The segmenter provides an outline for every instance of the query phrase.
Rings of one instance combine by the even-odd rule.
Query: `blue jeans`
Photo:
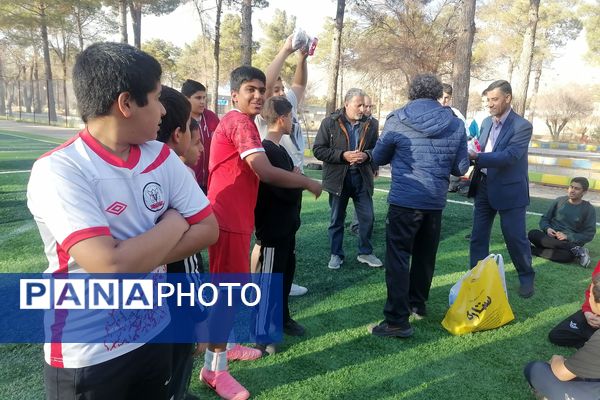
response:
[[[331,254],[340,256],[343,260],[344,256],[343,245],[344,225],[346,214],[346,209],[350,198],[352,198],[358,219],[359,224],[358,247],[358,254],[371,254],[373,250],[371,239],[373,228],[374,217],[372,196],[370,195],[365,186],[360,171],[350,169],[345,176],[342,192],[339,196],[332,194],[329,195],[329,202],[331,210],[331,219],[328,233],[331,246]]]

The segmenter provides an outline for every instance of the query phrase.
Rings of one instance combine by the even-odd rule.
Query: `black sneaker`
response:
[[[534,294],[534,284],[532,283],[530,284],[521,284],[518,290],[518,293],[520,297],[525,298],[529,298],[533,296]]]
[[[377,325],[371,326],[368,329],[371,334],[375,336],[384,337],[392,337],[407,338],[413,335],[414,331],[412,327],[407,323],[405,327],[389,325],[386,321],[383,321]]]
[[[285,323],[284,322],[283,329],[284,333],[290,336],[304,336],[305,332],[305,328],[294,320],[292,318]]]

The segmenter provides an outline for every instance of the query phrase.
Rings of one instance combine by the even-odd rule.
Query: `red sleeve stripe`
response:
[[[142,174],[148,173],[156,169],[166,161],[170,154],[170,148],[165,144],[162,148],[156,159],[142,171]]]
[[[68,314],[68,310],[58,310],[54,309],[54,321],[50,327],[51,336],[50,341],[50,365],[57,368],[63,368],[62,337]],[[52,274],[56,278],[68,278],[68,263],[70,256],[64,248],[57,243],[56,250],[59,263],[59,268]]]
[[[209,203],[204,209],[194,215],[185,218],[188,223],[188,224],[192,225],[197,223],[201,221],[207,217],[212,214],[212,208]]]
[[[45,153],[38,158],[39,159],[49,156],[55,152],[67,147],[80,138],[80,136],[81,132],[80,132],[62,144],[55,148]]]
[[[72,233],[62,242],[61,247],[65,252],[68,252],[72,246],[81,241],[87,239],[98,236],[111,236],[111,233],[109,227],[92,227],[77,231]]]

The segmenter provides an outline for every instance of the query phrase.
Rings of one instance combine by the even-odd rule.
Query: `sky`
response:
[[[542,75],[540,91],[550,91],[558,84],[565,84],[586,79],[585,83],[600,84],[600,68],[590,66],[582,59],[587,49],[584,32],[576,40],[570,42],[556,54],[556,58],[549,68],[545,69]],[[335,0],[305,0],[301,1],[279,0],[269,0],[270,7],[263,9],[254,9],[252,20],[254,33],[253,40],[260,40],[262,33],[259,21],[268,21],[276,8],[283,9],[290,15],[297,16],[296,26],[303,28],[310,36],[318,36],[321,31],[325,18],[335,16],[336,4]],[[153,16],[144,16],[142,22],[142,41],[154,38],[159,38],[170,41],[181,47],[185,44],[193,41],[201,33],[198,16],[195,7],[190,2],[181,6],[171,14],[159,17]],[[325,71],[320,70],[314,66],[310,66],[309,58],[309,78],[312,82],[316,82],[314,89],[317,95],[322,95],[326,89],[325,76]],[[489,82],[481,82],[472,84],[472,89],[479,91],[486,87]],[[506,76],[498,76],[498,79],[506,79]],[[226,12],[237,12],[234,10],[226,10]],[[324,51],[319,47],[316,51]]]
[[[302,28],[312,36],[316,36],[321,31],[325,17],[335,17],[336,3],[331,0],[305,0],[301,1],[279,0],[269,0],[270,7],[263,9],[253,9],[252,21],[253,25],[253,40],[258,40],[262,36],[259,21],[267,22],[277,8],[285,10],[288,15],[297,16],[296,26]],[[191,2],[181,6],[171,14],[164,16],[144,16],[142,22],[142,41],[158,38],[172,42],[180,47],[194,40],[201,32],[197,11]],[[211,25],[214,25],[214,13],[213,11]],[[177,29],[163,29],[166,27],[177,27]],[[237,12],[228,9],[224,12]]]

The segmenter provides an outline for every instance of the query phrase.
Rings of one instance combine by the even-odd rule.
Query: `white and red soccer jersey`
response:
[[[82,240],[106,234],[120,240],[125,240],[142,234],[154,227],[162,214],[169,208],[177,209],[192,225],[212,214],[209,202],[181,160],[164,144],[156,141],[131,146],[128,160],[124,161],[106,150],[86,129],[64,144],[38,159],[33,166],[27,190],[28,206],[38,226],[49,263],[46,273],[70,273],[85,272],[68,253],[72,246]],[[169,322],[168,308],[137,313],[139,330],[123,333],[120,329],[118,316],[106,317],[106,309],[97,314],[85,313],[89,321],[73,320],[65,310],[55,310],[53,325],[64,330],[90,328],[88,343],[60,343],[61,331],[55,332],[53,343],[44,345],[46,362],[54,367],[77,368],[98,364],[134,350],[160,333]],[[115,342],[93,343],[91,338],[114,338]],[[164,272],[164,266],[157,266],[156,272]]]
[[[251,234],[254,228],[254,210],[257,198],[259,178],[244,159],[251,154],[264,151],[258,131],[254,122],[249,116],[237,110],[232,110],[223,117],[214,133],[211,144],[209,167],[208,195],[221,230],[244,234]]]

